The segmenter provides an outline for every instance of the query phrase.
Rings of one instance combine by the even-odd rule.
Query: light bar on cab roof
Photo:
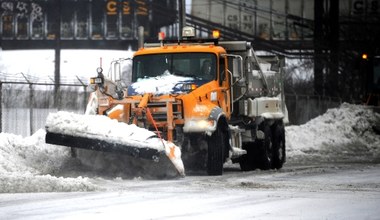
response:
[[[182,37],[195,37],[195,29],[193,27],[187,26],[183,28],[182,33]]]

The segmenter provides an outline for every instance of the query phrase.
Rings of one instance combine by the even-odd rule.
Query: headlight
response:
[[[90,78],[90,84],[102,84],[103,83],[103,79],[100,77],[92,77],[94,78]]]
[[[216,123],[215,120],[207,119],[196,120],[192,119],[194,120],[189,120],[185,122],[184,127],[184,132],[206,132],[211,131],[211,132],[215,131],[216,127]]]
[[[197,87],[197,85],[195,84],[183,84],[182,90],[183,89],[185,91],[192,91],[196,89]]]

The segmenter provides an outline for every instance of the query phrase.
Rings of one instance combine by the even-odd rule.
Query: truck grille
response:
[[[150,110],[155,121],[158,122],[167,121],[171,114],[172,115],[173,120],[178,119],[182,119],[183,117],[182,105],[180,101],[175,101],[177,102],[152,102],[148,103],[148,107]]]

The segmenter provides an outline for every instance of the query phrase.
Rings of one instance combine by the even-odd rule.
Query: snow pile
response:
[[[132,84],[132,88],[134,89],[137,94],[141,94],[150,93],[157,95],[166,94],[173,94],[173,90],[178,86],[182,86],[182,83],[187,81],[194,80],[194,78],[190,77],[186,77],[173,75],[166,71],[163,75],[155,77],[140,79],[135,83]]]
[[[325,161],[332,161],[371,162],[380,161],[380,136],[373,131],[373,126],[380,123],[380,115],[374,112],[368,107],[344,103],[338,108],[330,109],[324,114],[314,119],[303,125],[286,127],[287,158],[294,162],[304,162],[312,160]]]
[[[69,149],[62,147],[53,147],[45,144],[45,131],[40,130],[32,136],[25,138],[12,134],[0,133],[0,193],[28,192],[73,191],[85,191],[94,190],[97,188],[85,178],[80,177],[76,178],[64,178],[50,175],[60,170],[69,157]]]

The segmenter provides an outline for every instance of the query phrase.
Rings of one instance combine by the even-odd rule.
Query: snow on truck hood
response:
[[[151,93],[155,95],[174,94],[179,94],[188,92],[182,88],[184,84],[196,84],[198,87],[208,81],[191,77],[179,76],[171,74],[166,70],[165,73],[159,76],[139,79],[134,83],[128,87],[128,95],[142,95],[146,93]]]

